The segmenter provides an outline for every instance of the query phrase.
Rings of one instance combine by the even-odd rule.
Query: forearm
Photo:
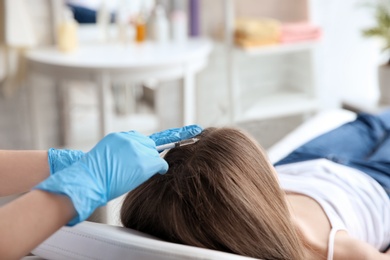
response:
[[[48,162],[48,156],[47,151],[12,151],[0,150],[0,197],[24,192],[28,191],[37,184],[48,177],[50,174]]]
[[[42,242],[61,227],[70,221],[75,214],[73,205],[68,197],[45,192],[39,190],[35,190],[28,193],[14,201],[0,208],[0,259],[20,259]]]
[[[351,237],[345,232],[340,232],[336,235],[335,242],[335,248],[334,255],[333,259],[338,260],[338,259],[343,260],[347,259],[362,260],[390,260],[390,255],[380,252],[375,248],[371,245],[365,242],[356,239]]]

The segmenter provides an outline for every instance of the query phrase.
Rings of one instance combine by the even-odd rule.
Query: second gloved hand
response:
[[[129,191],[137,187],[144,182],[157,173],[165,173],[168,169],[168,164],[160,157],[153,140],[135,131],[128,132],[109,134],[98,143],[91,151],[87,153],[77,162],[53,175],[35,187],[37,189],[68,196],[71,200],[76,210],[77,216],[67,225],[74,225],[86,219],[97,208],[104,205],[110,200],[120,196]]]
[[[155,141],[156,145],[157,146],[189,139],[201,133],[203,129],[198,125],[190,125],[179,128],[173,128],[169,129],[156,133],[153,134],[149,136],[151,139]]]

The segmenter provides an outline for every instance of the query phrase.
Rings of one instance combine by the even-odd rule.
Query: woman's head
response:
[[[208,128],[199,135],[199,141],[195,144],[172,149],[164,156],[170,167],[167,173],[163,175],[156,175],[139,187],[128,194],[122,207],[121,214],[121,219],[124,226],[150,234],[169,241],[266,259],[298,259],[302,257],[298,238],[292,225],[282,190],[279,186],[276,174],[261,148],[254,141],[241,131],[229,128]]]

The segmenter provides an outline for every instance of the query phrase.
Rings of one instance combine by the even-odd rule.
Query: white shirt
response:
[[[324,159],[318,159],[301,162],[278,166],[276,167],[282,188],[287,191],[303,194],[312,198],[320,204],[327,215],[333,229],[342,229],[347,231],[349,235],[355,238],[368,243],[379,250],[384,250],[390,243],[390,200],[383,188],[372,178],[366,174],[356,169],[352,168]]]

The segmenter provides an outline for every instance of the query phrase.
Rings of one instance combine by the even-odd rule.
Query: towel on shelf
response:
[[[322,35],[322,31],[320,27],[305,21],[301,22],[285,23],[281,23],[280,21],[270,18],[237,18],[235,26],[235,41],[237,45],[243,48],[259,47],[269,45],[300,42],[319,39]]]
[[[240,18],[236,20],[235,27],[235,42],[240,46],[245,48],[261,46],[270,45],[279,43],[281,35],[281,23],[275,19],[267,18]]]
[[[308,22],[297,22],[295,23],[288,23],[282,24],[281,29],[281,35],[280,42],[283,43],[290,43],[302,41],[312,40],[316,40],[320,38],[322,33],[321,28]]]

